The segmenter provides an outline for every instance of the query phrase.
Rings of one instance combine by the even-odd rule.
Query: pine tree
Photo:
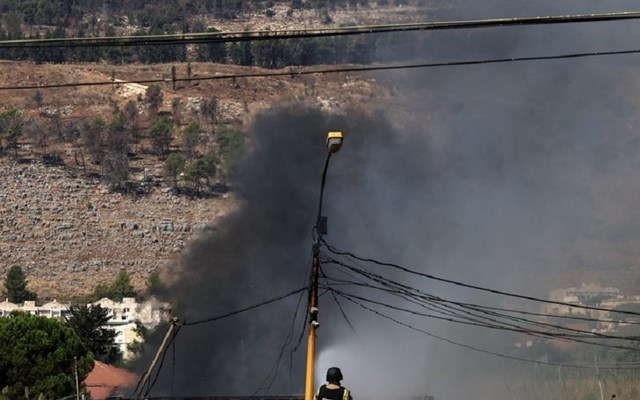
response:
[[[112,300],[117,301],[121,301],[125,297],[135,297],[136,293],[131,283],[130,276],[125,270],[121,270],[110,287],[110,291],[113,297]]]
[[[26,277],[20,266],[14,265],[9,270],[4,282],[5,291],[8,301],[15,303],[21,303],[27,300],[36,300],[36,295],[26,289],[27,283]]]
[[[104,362],[111,363],[118,361],[121,355],[115,344],[116,331],[104,327],[110,319],[109,310],[98,305],[93,305],[79,304],[70,306],[69,313],[65,318],[66,325],[73,329],[82,342],[93,355],[97,359]]]

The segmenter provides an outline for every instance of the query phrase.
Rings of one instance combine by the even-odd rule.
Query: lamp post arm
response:
[[[323,227],[322,214],[323,198],[327,172],[332,153],[331,151],[328,151],[323,170],[321,182],[319,201],[318,211],[317,215],[315,228],[316,232],[316,248],[319,243],[322,235],[326,234],[326,225]],[[314,251],[318,250],[314,248]]]

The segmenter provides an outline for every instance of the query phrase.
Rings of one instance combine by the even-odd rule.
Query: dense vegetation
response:
[[[14,312],[8,317],[0,318],[0,399],[39,398],[57,399],[76,393],[75,374],[81,382],[93,367],[93,357],[72,328],[55,319]]]
[[[411,41],[401,40],[397,34],[384,35],[329,37],[226,43],[202,43],[190,49],[185,45],[123,46],[96,47],[74,46],[70,47],[34,46],[0,46],[0,59],[61,63],[106,61],[115,64],[139,62],[144,64],[192,61],[206,61],[273,68],[296,65],[306,66],[319,64],[364,63],[390,60],[393,47],[394,59],[414,57],[414,48],[427,37],[419,34]],[[96,2],[90,1],[34,0],[22,2],[12,2],[0,0],[0,40],[111,37],[133,30],[133,36],[175,33],[191,33],[218,32],[216,28],[205,24],[202,19],[195,19],[194,15],[204,15],[214,19],[234,19],[248,13],[263,13],[268,17],[275,17],[274,1],[212,0],[175,0],[168,2],[154,3],[131,1],[116,1]],[[332,23],[331,14],[339,9],[355,9],[359,7],[382,6],[389,3],[404,4],[409,0],[382,1],[372,2],[368,0],[293,0],[286,3],[290,15],[301,9],[316,10],[325,24]]]

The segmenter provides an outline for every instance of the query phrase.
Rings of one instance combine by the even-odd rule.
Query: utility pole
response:
[[[600,396],[601,400],[604,400],[604,396],[602,383],[600,378],[600,374],[598,364],[597,355],[594,355],[595,371],[595,373],[600,392]]]
[[[159,358],[167,344],[169,339],[171,336],[177,325],[177,318],[173,317],[169,328],[160,346],[157,351],[153,360],[150,366],[141,379],[137,386],[134,398],[135,400],[139,400],[141,398],[142,392]]]
[[[78,371],[78,365],[77,358],[78,357],[74,356],[74,372],[75,376],[76,392],[76,400],[80,400],[79,380]]]
[[[327,234],[327,218],[322,215],[322,208],[324,189],[326,179],[326,175],[331,155],[339,150],[342,144],[343,139],[342,132],[328,132],[326,143],[328,150],[322,176],[319,203],[318,212],[314,229],[316,235],[312,250],[312,264],[310,284],[309,305],[310,322],[309,327],[307,347],[306,373],[305,390],[305,400],[312,400],[313,396],[313,386],[316,340],[316,331],[319,326],[318,318],[318,280],[320,264],[319,259],[319,251],[323,235]]]

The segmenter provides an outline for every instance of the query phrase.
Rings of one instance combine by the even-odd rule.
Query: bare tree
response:
[[[24,126],[24,131],[27,136],[32,140],[36,147],[40,150],[41,156],[46,154],[49,140],[50,131],[39,121],[35,119],[30,119]]]
[[[174,98],[172,101],[172,115],[174,123],[178,126],[182,124],[182,107],[181,100],[178,98]]]
[[[145,93],[145,96],[148,107],[150,117],[156,116],[161,105],[163,101],[163,96],[162,91],[159,85],[155,84],[151,84],[147,89]]]
[[[218,100],[215,96],[208,99],[204,99],[201,104],[200,111],[205,121],[209,124],[214,125],[217,123],[218,111]]]

